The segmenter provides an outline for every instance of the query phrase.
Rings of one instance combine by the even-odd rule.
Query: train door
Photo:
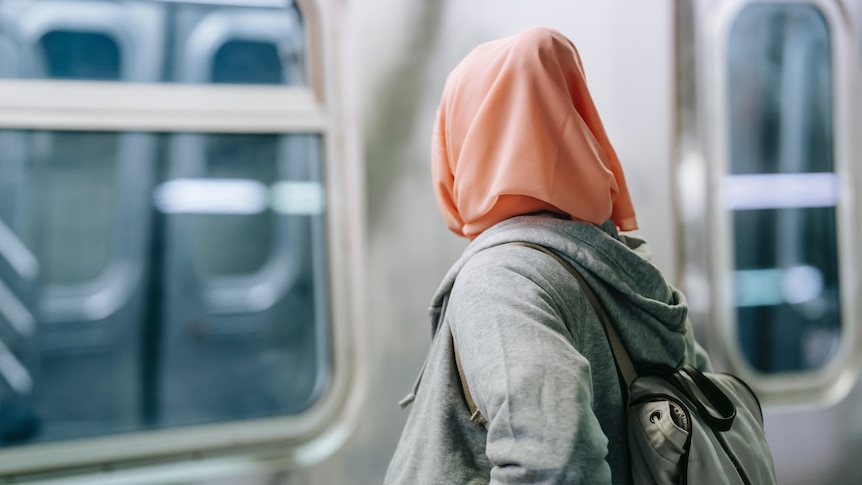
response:
[[[696,53],[697,115],[682,133],[683,156],[678,171],[689,258],[685,275],[692,288],[708,288],[700,300],[708,303],[693,309],[720,367],[733,369],[755,388],[766,406],[767,429],[781,483],[857,482],[861,472],[850,456],[858,453],[860,440],[843,423],[858,419],[858,380],[860,357],[858,262],[854,245],[857,235],[856,166],[852,131],[857,114],[858,38],[848,6],[841,1],[780,1],[694,2],[690,17],[697,33]]]
[[[159,392],[163,423],[168,425],[301,411],[314,401],[324,384],[329,360],[326,334],[327,306],[322,298],[325,286],[320,137],[312,134],[204,134],[183,133],[170,136],[166,180],[157,190],[160,212],[165,219],[164,305]],[[177,9],[173,29],[176,82],[196,84],[304,85],[308,79],[304,66],[304,33],[296,10],[278,13],[182,5]],[[242,386],[224,386],[225,378]]]

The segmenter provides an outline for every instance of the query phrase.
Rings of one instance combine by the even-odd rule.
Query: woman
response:
[[[622,392],[612,355],[599,319],[575,279],[561,264],[542,252],[509,242],[525,241],[544,246],[565,257],[582,274],[608,312],[635,362],[678,366],[685,363],[708,370],[708,359],[693,339],[683,295],[669,285],[649,261],[643,240],[618,234],[638,227],[621,166],[592,102],[577,51],[571,41],[553,29],[538,27],[476,47],[448,76],[439,108],[432,150],[432,172],[438,205],[451,231],[473,241],[445,277],[431,304],[433,340],[421,377],[409,399],[413,407],[385,480],[397,484],[559,483],[618,484],[629,483]],[[458,370],[459,365],[483,420],[471,419]]]

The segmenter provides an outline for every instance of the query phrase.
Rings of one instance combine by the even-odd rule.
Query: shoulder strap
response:
[[[453,346],[455,357],[456,365],[465,399],[470,413],[470,420],[483,425],[487,423],[486,418],[482,415],[474,401],[470,392],[465,375],[462,368],[459,352],[453,338]]]
[[[619,373],[625,383],[625,392],[629,389],[632,383],[637,377],[637,372],[625,346],[606,312],[594,293],[583,277],[570,263],[555,252],[543,246],[533,243],[517,241],[510,243],[538,250],[552,257],[565,268],[578,282],[594,309],[602,324],[611,349]],[[468,409],[471,415],[470,420],[485,425],[487,421],[478,409],[471,395],[461,364],[459,353],[453,337],[453,347],[458,374]]]
[[[576,270],[572,264],[555,252],[541,245],[527,242],[512,242],[516,244],[538,250],[554,258],[575,277],[591,304],[602,323],[618,369],[628,389],[637,377],[637,371],[624,344],[606,312],[596,296],[581,274]]]

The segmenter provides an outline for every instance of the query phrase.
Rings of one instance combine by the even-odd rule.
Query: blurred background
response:
[[[862,392],[857,380],[862,349],[860,333],[857,174],[862,5],[850,0],[470,1],[322,0],[0,0],[0,482],[59,484],[380,484],[408,413],[396,404],[412,387],[431,341],[427,307],[439,281],[468,243],[448,232],[430,190],[429,145],[435,111],[447,73],[476,45],[540,24],[554,27],[572,39],[579,50],[595,103],[625,169],[644,237],[651,243],[654,264],[688,295],[695,330],[719,368],[741,375],[760,395],[781,484],[862,483]]]

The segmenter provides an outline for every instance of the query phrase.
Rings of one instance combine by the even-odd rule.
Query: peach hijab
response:
[[[436,200],[449,228],[456,234],[472,239],[491,226],[510,217],[541,211],[550,211],[581,221],[599,224],[611,219],[621,231],[637,229],[635,213],[619,160],[607,137],[587,87],[578,52],[572,42],[556,30],[544,27],[533,27],[516,35],[479,45],[458,64],[448,77],[437,114],[431,160]]]

